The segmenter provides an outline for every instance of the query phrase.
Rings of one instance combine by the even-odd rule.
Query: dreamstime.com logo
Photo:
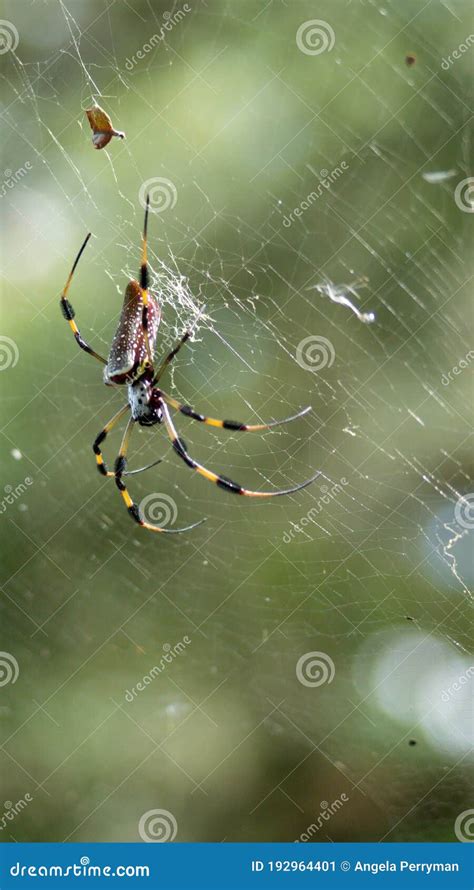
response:
[[[454,199],[457,206],[461,211],[469,213],[474,213],[474,177],[468,177],[457,184],[454,193]]]
[[[11,367],[15,367],[19,358],[19,350],[16,342],[12,339],[4,335],[0,335],[0,372]]]
[[[303,22],[299,27],[296,34],[296,44],[299,50],[304,54],[314,56],[319,55],[325,52],[329,52],[333,49],[335,42],[335,33],[332,27],[326,21],[314,19]]]
[[[302,340],[298,345],[296,351],[296,359],[299,365],[304,369],[314,372],[326,367],[330,368],[333,365],[336,353],[333,345],[330,340],[324,337],[316,335],[310,335]]]
[[[474,842],[474,809],[470,809],[462,812],[456,819],[454,826],[454,831],[457,837],[460,842]]]
[[[159,177],[153,177],[144,182],[141,186],[138,194],[139,200],[143,208],[145,208],[147,196],[149,197],[150,205],[150,210],[156,213],[160,213],[175,207],[178,195],[177,190],[173,182],[167,178]]]
[[[161,527],[165,527],[174,524],[177,518],[178,510],[176,503],[173,498],[168,495],[161,493],[151,493],[143,498],[139,505],[139,512],[145,521],[154,523]]]
[[[17,681],[19,674],[19,665],[15,657],[10,652],[0,651],[0,688],[9,684],[13,684]]]
[[[15,51],[19,42],[19,33],[15,26],[10,22],[6,20],[0,20],[0,55],[11,51]]]
[[[327,653],[316,651],[303,654],[298,660],[296,667],[296,674],[297,678],[301,684],[307,687],[318,687],[332,682],[335,675],[335,666],[333,661]]]
[[[469,530],[474,528],[474,493],[468,493],[468,494],[461,496],[456,503],[454,510],[455,521],[462,527]]]
[[[139,820],[138,829],[139,834],[143,841],[149,843],[160,843],[173,841],[177,834],[178,828],[177,821],[172,813],[164,809],[152,809],[143,814]]]
[[[51,879],[76,877],[83,878],[115,878],[131,878],[150,877],[150,868],[146,865],[131,865],[115,864],[113,867],[109,865],[92,865],[89,856],[81,856],[79,863],[38,865],[34,864],[23,864],[18,861],[10,867],[9,874],[14,878],[18,877],[23,878],[53,878]],[[56,881],[50,881],[50,886],[57,886]]]

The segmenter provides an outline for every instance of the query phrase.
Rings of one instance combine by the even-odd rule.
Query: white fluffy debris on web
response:
[[[362,323],[370,324],[375,321],[375,316],[374,312],[361,312],[357,306],[350,300],[347,294],[350,294],[357,299],[359,299],[358,290],[368,285],[368,278],[362,276],[351,283],[337,285],[329,281],[310,286],[307,290],[315,290],[320,294],[327,297],[333,302],[348,307],[357,317]]]

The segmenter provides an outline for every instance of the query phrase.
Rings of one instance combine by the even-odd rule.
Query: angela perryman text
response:
[[[375,874],[389,872],[416,872],[428,875],[439,872],[459,872],[459,863],[455,862],[412,862],[405,860],[401,860],[398,862],[386,860],[385,862],[365,862],[358,860],[353,867],[354,872],[368,872]]]

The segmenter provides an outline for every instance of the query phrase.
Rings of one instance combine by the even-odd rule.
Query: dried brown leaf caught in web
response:
[[[102,149],[109,143],[113,136],[121,138],[125,138],[125,133],[114,129],[109,115],[98,105],[94,105],[93,107],[85,112],[88,118],[93,133],[92,138],[92,143],[96,149]]]

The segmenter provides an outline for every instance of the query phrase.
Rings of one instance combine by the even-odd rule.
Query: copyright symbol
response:
[[[351,867],[351,866],[350,862],[346,861],[342,861],[340,865],[341,870],[345,872],[349,871]]]

